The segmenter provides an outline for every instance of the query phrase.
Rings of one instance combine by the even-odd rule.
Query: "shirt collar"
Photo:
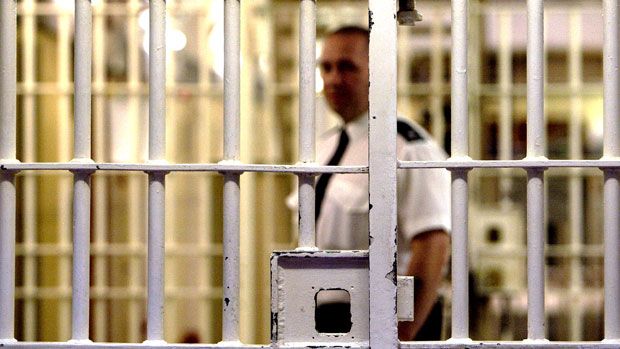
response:
[[[362,114],[355,119],[341,126],[346,130],[348,136],[353,139],[355,139],[363,137],[367,137],[368,133],[368,112]]]

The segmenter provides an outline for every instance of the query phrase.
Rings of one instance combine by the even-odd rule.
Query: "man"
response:
[[[398,170],[398,271],[400,275],[413,275],[415,279],[415,321],[399,323],[399,339],[404,340],[439,340],[441,331],[441,307],[437,302],[438,296],[437,291],[442,281],[443,269],[447,261],[450,241],[448,233],[450,226],[450,177],[448,171],[443,169]],[[319,62],[327,104],[340,116],[342,126],[326,133],[318,143],[318,161],[323,164],[364,165],[368,163],[368,135],[367,131],[369,79],[369,31],[360,27],[344,27],[327,35]],[[338,174],[330,176],[321,175],[317,182],[316,210],[317,214],[317,246],[322,249],[368,249],[368,179],[366,175],[352,174]],[[404,120],[398,120],[397,151],[399,160],[441,160],[446,158],[445,152],[435,144],[421,127]]]

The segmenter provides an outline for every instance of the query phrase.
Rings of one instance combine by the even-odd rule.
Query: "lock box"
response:
[[[349,346],[367,346],[369,341],[369,261],[367,251],[287,251],[273,253],[271,259],[271,280],[272,344],[279,346],[325,343],[337,343]],[[338,306],[329,317],[339,324],[331,329],[320,322],[324,320],[317,312],[317,304],[321,305],[321,302],[337,302]]]

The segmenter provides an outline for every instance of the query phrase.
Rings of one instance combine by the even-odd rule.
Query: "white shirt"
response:
[[[450,174],[446,169],[401,170],[397,174],[398,271],[401,275],[405,273],[410,256],[410,241],[416,234],[435,229],[450,231]],[[368,174],[334,174],[328,184],[316,228],[316,237],[317,247],[327,250],[368,250]],[[397,156],[400,161],[424,160],[429,161],[446,159],[447,155],[419,125],[399,119],[403,128],[410,131],[407,139],[399,132],[397,139]],[[344,125],[349,138],[349,143],[339,165],[368,165],[368,123],[366,114]],[[338,144],[341,128],[334,128],[323,135],[318,143],[317,161],[322,164],[327,164]],[[297,209],[297,193],[293,193],[288,200],[289,207]]]

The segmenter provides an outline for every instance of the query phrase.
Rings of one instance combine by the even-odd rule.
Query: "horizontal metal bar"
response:
[[[331,166],[311,164],[296,165],[276,164],[206,163],[157,164],[145,163],[90,163],[60,162],[51,163],[45,162],[32,162],[28,163],[6,163],[0,165],[0,171],[60,170],[71,171],[130,171],[153,172],[257,172],[307,174],[334,173],[368,173],[368,166]],[[609,169],[620,168],[620,159],[573,160],[531,160],[459,160],[437,161],[398,161],[398,169],[426,169],[433,168],[462,169],[485,168],[491,169],[504,168],[529,169],[568,168],[594,168]]]
[[[89,164],[70,162],[65,162],[49,163],[39,162],[37,163],[8,163],[0,165],[0,170],[16,171],[35,170],[55,170],[78,171],[132,171],[155,172],[220,172],[224,173],[233,172],[262,172],[285,173],[311,174],[326,173],[368,173],[368,166],[328,166],[311,164],[293,165],[255,164],[229,163],[209,163],[199,164],[195,163],[183,164],[141,163],[95,163]],[[617,165],[620,167],[620,160]]]
[[[470,342],[466,343],[460,342],[402,342],[399,347],[404,349],[408,348],[415,349],[427,348],[434,349],[459,349],[465,347],[473,349],[545,349],[549,348],[578,349],[594,348],[601,349],[618,349],[618,343],[596,342],[561,342],[523,341],[521,342]],[[16,343],[6,343],[3,348],[8,349],[38,349],[43,348],[66,349],[84,348],[103,349],[129,349],[133,348],[148,349],[182,349],[193,348],[197,349],[204,348],[230,349],[243,348],[272,348],[268,345],[254,345],[242,344],[230,346],[219,344],[172,344],[150,345],[139,343],[81,343],[78,345],[74,343],[60,342],[18,342]],[[287,345],[286,348],[291,349],[296,349],[309,348],[305,345],[292,346]],[[363,349],[368,347],[354,347]]]
[[[594,342],[563,342],[539,341],[525,340],[521,342],[460,342],[456,341],[451,343],[447,342],[402,342],[399,348],[404,349],[408,348],[415,349],[425,348],[440,349],[455,349],[459,348],[480,349],[526,349],[547,348],[578,349],[594,348],[607,349],[618,348],[618,343]]]

